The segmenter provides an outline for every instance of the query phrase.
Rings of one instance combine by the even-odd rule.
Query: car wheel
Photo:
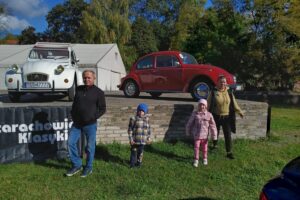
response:
[[[20,100],[21,94],[20,93],[12,92],[8,92],[8,96],[11,102],[19,102]]]
[[[196,81],[195,84],[193,84],[191,92],[191,94],[194,100],[199,101],[197,100],[203,99],[201,98],[207,99],[208,96],[212,87],[212,84],[207,81]]]
[[[137,85],[134,81],[130,80],[126,82],[124,88],[124,95],[127,97],[135,97],[139,96],[139,89]]]
[[[161,96],[162,93],[160,92],[150,92],[150,94],[152,97],[153,98],[159,98],[157,97]]]
[[[71,88],[68,89],[68,99],[69,101],[73,101],[75,97],[76,89],[76,87],[75,78],[74,81],[71,87]]]

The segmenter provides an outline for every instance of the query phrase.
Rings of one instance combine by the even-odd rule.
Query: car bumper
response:
[[[63,92],[67,92],[69,88],[56,88],[55,85],[55,81],[53,80],[51,84],[49,82],[49,87],[44,88],[40,87],[32,87],[28,88],[24,87],[24,85],[18,80],[17,79],[17,84],[13,86],[9,86],[9,84],[7,84],[7,88],[9,92],[30,93],[46,93]]]

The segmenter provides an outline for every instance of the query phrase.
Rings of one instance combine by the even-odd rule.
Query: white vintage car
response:
[[[8,90],[8,94],[11,101],[15,102],[19,101],[22,94],[29,93],[36,93],[40,94],[47,93],[63,93],[67,95],[70,101],[74,100],[76,86],[82,84],[82,74],[79,70],[77,64],[79,61],[76,56],[71,44],[65,43],[55,43],[39,42],[34,45],[29,54],[26,63],[22,65],[12,65],[5,75],[5,82]]]

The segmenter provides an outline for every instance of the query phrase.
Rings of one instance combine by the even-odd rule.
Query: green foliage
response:
[[[119,45],[123,45],[129,41],[131,33],[129,19],[128,20],[129,4],[129,0],[122,0],[118,1],[110,0],[92,0],[88,7],[86,11],[83,12],[83,18],[82,23],[80,28],[82,33],[84,31],[84,42],[89,43],[101,44],[102,43],[116,43]]]
[[[1,3],[0,1],[0,40],[3,36],[4,38],[4,36],[7,31],[6,28],[7,30],[7,26],[3,20],[1,20],[6,14],[7,12],[5,8],[5,7],[4,3]]]
[[[156,43],[154,34],[151,26],[150,25],[144,18],[138,17],[135,21],[132,26],[132,33],[131,42],[132,46],[136,49],[137,54],[139,57],[148,53],[153,52],[158,50]]]
[[[189,36],[189,31],[196,23],[204,12],[204,5],[205,1],[185,0],[187,1],[182,1],[182,5],[180,6],[178,19],[175,23],[175,33],[171,40],[170,48],[176,50],[182,50],[186,41],[186,40]]]
[[[249,22],[249,26],[251,29],[249,36],[249,46],[252,48],[246,53],[245,60],[248,64],[248,68],[243,75],[246,80],[253,80],[256,86],[260,85],[265,88],[272,89],[280,87],[285,88],[290,88],[295,78],[296,72],[300,69],[299,46],[299,29],[290,27],[290,24],[294,24],[297,20],[297,15],[293,14],[295,11],[300,9],[300,3],[295,1],[288,3],[284,1],[276,1],[256,1],[255,4],[245,4],[245,13],[250,13],[251,15]]]
[[[17,36],[10,33],[8,33],[1,39],[0,40],[0,44],[5,44],[7,40],[18,40],[18,37]]]
[[[3,6],[0,2],[0,14],[3,14],[4,12],[4,4]]]
[[[82,42],[82,37],[79,31],[80,23],[82,19],[82,13],[86,8],[87,5],[84,0],[66,0],[63,5],[59,4],[54,7],[48,14],[46,17],[48,23],[48,27],[47,34],[50,40],[58,42]]]
[[[129,72],[131,65],[132,67],[132,65],[138,58],[138,56],[136,50],[134,46],[124,45],[120,46],[119,45],[120,52],[122,56],[123,61],[127,72],[128,70]]]
[[[154,33],[157,46],[159,50],[166,50],[170,49],[171,39],[176,33],[174,26],[179,16],[180,5],[185,1],[179,0],[167,0],[155,1],[157,0],[144,1],[134,0],[130,8],[130,18],[133,22],[139,17],[143,18],[149,22],[152,27]]]
[[[37,42],[38,38],[35,32],[35,28],[30,26],[26,28],[22,31],[20,38],[19,36],[19,44],[35,44]]]
[[[237,0],[233,1],[221,0],[215,0],[212,7],[206,10],[204,14],[192,28],[185,43],[185,50],[195,55],[200,62],[208,62],[224,68],[237,75],[246,84],[246,88],[262,88],[267,89],[290,88],[299,73],[300,67],[299,25],[297,25],[298,14],[297,11],[300,10],[300,2],[291,0],[288,4],[286,1],[265,1],[261,0],[253,1],[249,1]]]
[[[212,9],[208,9],[200,19],[196,23],[194,27],[192,28],[188,38],[185,44],[185,51],[192,53],[200,63],[210,63],[220,67],[224,68],[233,73],[239,72],[241,66],[241,62],[243,54],[245,50],[245,39],[246,41],[245,34],[247,28],[245,20],[239,13],[234,12],[234,7],[230,4],[224,4],[223,7]]]
[[[171,40],[169,28],[167,25],[161,23],[157,20],[154,20],[150,22],[150,26],[152,27],[153,32],[155,36],[155,39],[158,50],[168,50],[170,46],[170,38]]]
[[[59,42],[88,43],[94,44],[117,43],[127,70],[139,56],[149,52],[160,50],[182,50],[194,55],[200,63],[210,63],[221,67],[238,76],[238,80],[245,83],[246,89],[290,89],[292,85],[300,76],[300,25],[299,21],[300,15],[300,2],[296,0],[285,1],[281,0],[212,0],[210,8],[205,8],[205,0],[119,0],[93,0],[89,1],[79,0],[67,0],[61,5],[56,6],[47,14],[48,28],[45,33],[34,33],[32,27],[24,30],[21,36],[21,43],[32,43],[35,35],[39,40],[48,39]],[[5,24],[0,22],[1,38],[7,33]],[[7,13],[4,4],[0,4],[0,14]]]

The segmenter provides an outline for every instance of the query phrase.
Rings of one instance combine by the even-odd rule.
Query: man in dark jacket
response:
[[[81,177],[85,177],[92,173],[92,165],[94,157],[95,151],[96,139],[97,123],[97,119],[101,117],[105,113],[106,109],[106,104],[105,100],[104,93],[101,89],[94,85],[94,82],[96,78],[95,72],[91,70],[85,70],[82,75],[83,79],[84,85],[76,87],[76,93],[72,107],[71,113],[73,122],[70,132],[68,142],[69,153],[70,159],[72,163],[72,167],[66,174],[66,176],[72,176],[77,173],[81,171],[82,167],[82,160],[79,154],[78,147],[77,148],[78,142],[82,132],[86,138],[87,144],[85,148],[86,158],[86,164],[82,172]]]

